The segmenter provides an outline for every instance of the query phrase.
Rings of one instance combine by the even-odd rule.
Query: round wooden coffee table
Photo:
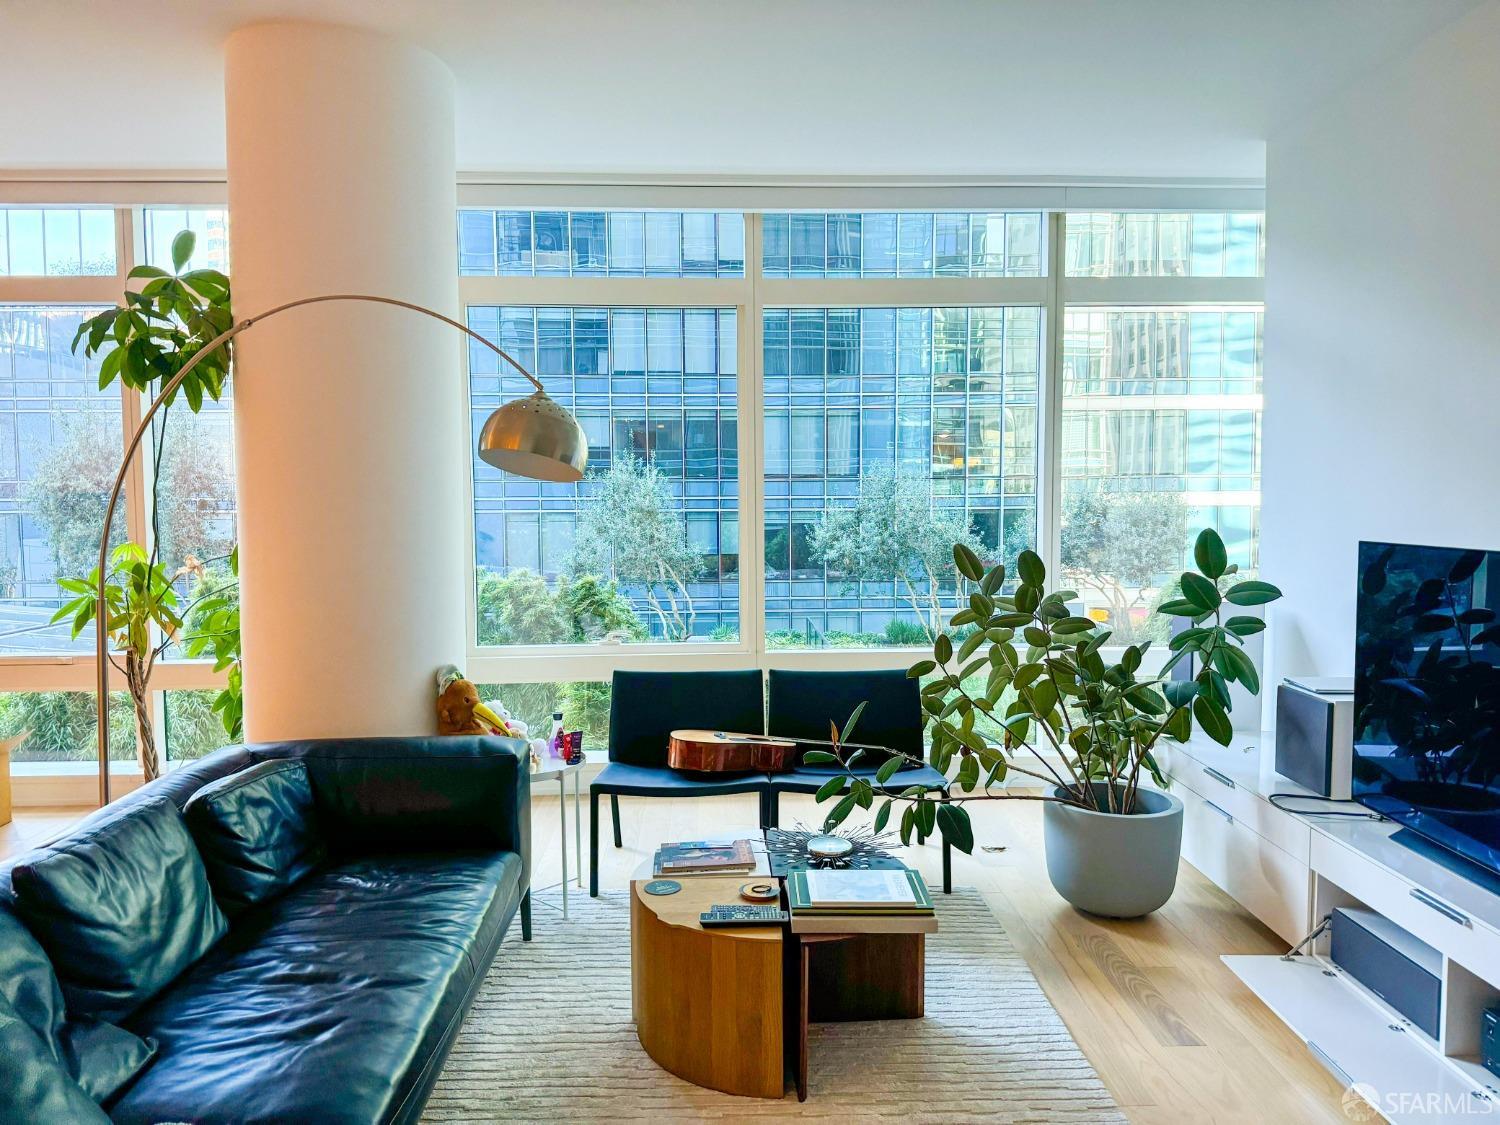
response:
[[[783,975],[784,927],[774,926],[703,929],[697,917],[716,904],[739,903],[738,888],[749,875],[685,877],[677,894],[656,897],[643,891],[647,880],[633,881],[631,904],[631,951],[633,1012],[639,1040],[649,1056],[667,1070],[697,1085],[743,1096],[782,1098],[785,1093],[785,996]]]

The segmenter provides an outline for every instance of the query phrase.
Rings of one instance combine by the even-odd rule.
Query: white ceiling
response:
[[[223,167],[222,41],[233,28],[252,21],[292,17],[369,26],[423,44],[446,60],[457,76],[459,169],[467,171],[852,175],[884,174],[1109,177],[1262,177],[1267,132],[1475,6],[1478,0],[774,0],[134,0],[1,0],[0,169],[214,169]]]

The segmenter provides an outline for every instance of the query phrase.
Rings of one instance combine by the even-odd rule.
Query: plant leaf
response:
[[[1228,566],[1228,560],[1226,548],[1219,534],[1212,528],[1204,528],[1195,541],[1194,554],[1196,565],[1203,576],[1211,580],[1216,580],[1223,576]]]
[[[815,800],[820,803],[843,790],[848,780],[844,775],[835,775],[823,784],[816,793]]]
[[[182,230],[174,237],[171,244],[171,255],[174,271],[181,272],[183,268],[191,258],[196,244],[196,234],[190,230]]]
[[[1227,715],[1217,703],[1201,693],[1194,697],[1192,708],[1193,714],[1202,730],[1217,743],[1227,747],[1232,739],[1232,727]]]
[[[984,568],[978,556],[965,544],[960,542],[953,545],[953,558],[958,571],[967,579],[977,582],[981,581],[984,575]]]
[[[1223,597],[1234,605],[1247,606],[1262,604],[1279,599],[1283,595],[1278,587],[1266,582],[1255,580],[1247,580],[1230,587]]]
[[[1215,584],[1204,576],[1189,571],[1181,574],[1181,588],[1186,599],[1203,611],[1210,612],[1218,608],[1221,602],[1221,596]]]
[[[974,842],[971,823],[967,811],[961,806],[948,803],[937,803],[935,817],[936,823],[944,838],[951,847],[966,854],[971,854]]]

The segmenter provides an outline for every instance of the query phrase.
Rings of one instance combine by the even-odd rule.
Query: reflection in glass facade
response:
[[[105,495],[116,470],[121,450],[121,401],[117,385],[100,392],[93,362],[71,352],[71,343],[80,321],[100,310],[70,306],[11,306],[0,306],[0,653],[79,651],[93,646],[89,633],[73,642],[68,624],[49,625],[53,611],[67,599],[54,581],[61,565],[70,575],[86,574],[94,566]],[[123,535],[126,514],[122,506],[113,520],[117,535]]]
[[[1071,213],[1066,216],[1065,272],[1068,277],[1258,277],[1264,274],[1264,217],[1262,213],[1186,213],[1106,212],[1102,213]]]
[[[1043,213],[1031,211],[1003,213],[919,212],[771,212],[762,218],[763,276],[770,278],[831,278],[1040,277],[1043,271]]]
[[[0,276],[67,276],[112,275],[117,273],[114,210],[102,208],[0,208]]]
[[[469,307],[469,326],[507,351],[545,383],[550,396],[575,414],[589,438],[589,477],[577,485],[543,483],[500,472],[474,459],[476,565],[496,576],[535,572],[552,582],[569,571],[579,512],[598,497],[598,477],[624,456],[652,464],[662,474],[702,564],[700,576],[686,587],[694,615],[692,635],[725,639],[738,635],[737,349],[735,312],[729,309]],[[486,349],[470,342],[472,437],[501,403],[531,393],[533,387]],[[646,589],[626,587],[639,619],[661,640]]]
[[[830,643],[890,644],[886,631],[893,621],[919,623],[894,581],[848,583],[811,555],[812,534],[827,510],[852,504],[860,495],[860,474],[882,464],[929,481],[933,507],[960,512],[986,549],[999,555],[1002,543],[1035,542],[1036,444],[1041,309],[1034,307],[983,308],[767,309],[764,314],[766,630],[772,646]]]
[[[1179,558],[1149,585],[1160,586],[1186,563],[1192,538],[1204,526],[1216,527],[1225,541],[1231,561],[1248,570],[1256,566],[1260,492],[1260,441],[1263,311],[1258,307],[1070,307],[1064,319],[1062,472],[1064,484],[1064,567],[1080,565],[1068,555],[1069,499],[1085,488],[1158,495],[1157,513],[1178,506],[1186,520]],[[1116,534],[1128,544],[1128,529],[1107,528],[1100,537]],[[1125,599],[1144,615],[1151,599]]]
[[[461,276],[662,277],[744,277],[744,215],[733,212],[614,211],[533,211],[466,209],[458,212],[458,245]]]

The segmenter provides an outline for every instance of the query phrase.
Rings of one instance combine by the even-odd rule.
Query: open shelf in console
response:
[[[1313,919],[1322,919],[1341,906],[1371,909],[1440,953],[1442,996],[1438,1038],[1428,1036],[1358,980],[1328,960],[1330,942],[1326,933],[1303,955],[1290,960],[1272,956],[1225,956],[1225,964],[1306,1043],[1340,1081],[1357,1086],[1384,1116],[1396,1122],[1467,1121],[1480,1114],[1500,1116],[1500,1079],[1479,1065],[1481,1015],[1500,1002],[1500,898],[1486,880],[1473,880],[1392,838],[1393,826],[1369,821],[1350,821],[1314,828],[1311,857]]]
[[[1289,961],[1276,956],[1242,955],[1222,957],[1223,962],[1284,1022],[1305,1042],[1311,1052],[1346,1086],[1358,1085],[1390,1121],[1431,1123],[1447,1119],[1433,1108],[1443,1107],[1455,1118],[1498,1112],[1494,1095],[1476,1080],[1472,1070],[1442,1056],[1434,1044],[1317,956],[1298,957]]]

